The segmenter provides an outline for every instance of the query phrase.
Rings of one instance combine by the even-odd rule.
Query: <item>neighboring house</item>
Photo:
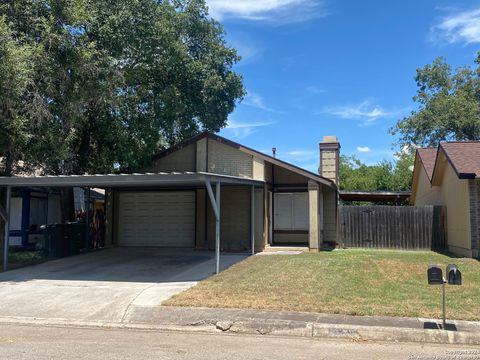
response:
[[[416,206],[429,205],[442,205],[446,207],[447,219],[447,242],[449,251],[458,255],[477,258],[479,254],[480,228],[480,141],[467,141],[465,142],[443,142],[436,148],[421,148],[417,149],[414,168],[412,194],[410,202]]]

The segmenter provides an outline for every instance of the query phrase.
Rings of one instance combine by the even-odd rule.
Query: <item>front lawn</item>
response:
[[[251,257],[219,274],[199,283],[198,285],[167,300],[163,305],[182,306],[264,309],[359,315],[378,315],[437,318],[441,317],[441,286],[427,285],[426,272],[428,264],[441,264],[444,270],[448,263],[456,263],[462,272],[464,286],[447,286],[447,316],[451,319],[480,320],[480,262],[474,259],[454,258],[432,252],[395,251],[385,250],[338,250],[332,252],[310,253],[286,256],[276,255]]]

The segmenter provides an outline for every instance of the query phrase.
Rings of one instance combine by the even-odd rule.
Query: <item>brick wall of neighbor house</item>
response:
[[[250,224],[250,186],[223,186],[221,189],[221,226],[220,231],[221,245],[221,249],[227,251],[245,251],[251,249]],[[256,251],[263,250],[265,244],[263,240],[263,193],[262,189],[257,189],[255,197],[255,207]],[[208,248],[212,250],[215,249],[215,217],[210,203],[208,203],[207,210],[207,230],[206,234],[208,242]]]
[[[473,180],[468,180],[469,191],[470,219],[471,243],[472,253],[472,257],[479,258],[480,238],[480,180],[475,180],[471,179]]]
[[[209,139],[208,142],[208,172],[227,175],[252,178],[253,176],[253,161],[252,156],[244,153],[230,146],[221,143],[215,140]]]
[[[337,238],[337,197],[336,192],[332,189],[322,185],[323,201],[323,229],[321,238],[322,242],[336,242]]]
[[[153,172],[179,172],[196,171],[196,148],[195,144],[190,144],[181,149],[163,157],[155,161],[153,168]]]

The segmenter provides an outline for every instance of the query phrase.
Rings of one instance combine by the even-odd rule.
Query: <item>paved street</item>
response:
[[[480,359],[479,347],[391,343],[354,342],[352,341],[275,337],[190,333],[169,333],[149,331],[92,329],[6,325],[1,325],[0,330],[0,355],[2,359],[161,359],[300,359],[410,359],[414,360],[427,359],[445,360],[450,359],[466,360]]]

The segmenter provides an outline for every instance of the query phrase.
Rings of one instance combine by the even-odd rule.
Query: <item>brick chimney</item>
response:
[[[339,184],[339,172],[340,150],[340,144],[336,136],[324,136],[323,141],[319,144],[320,150],[320,161],[319,174],[323,177],[327,178],[331,180],[338,186]]]

